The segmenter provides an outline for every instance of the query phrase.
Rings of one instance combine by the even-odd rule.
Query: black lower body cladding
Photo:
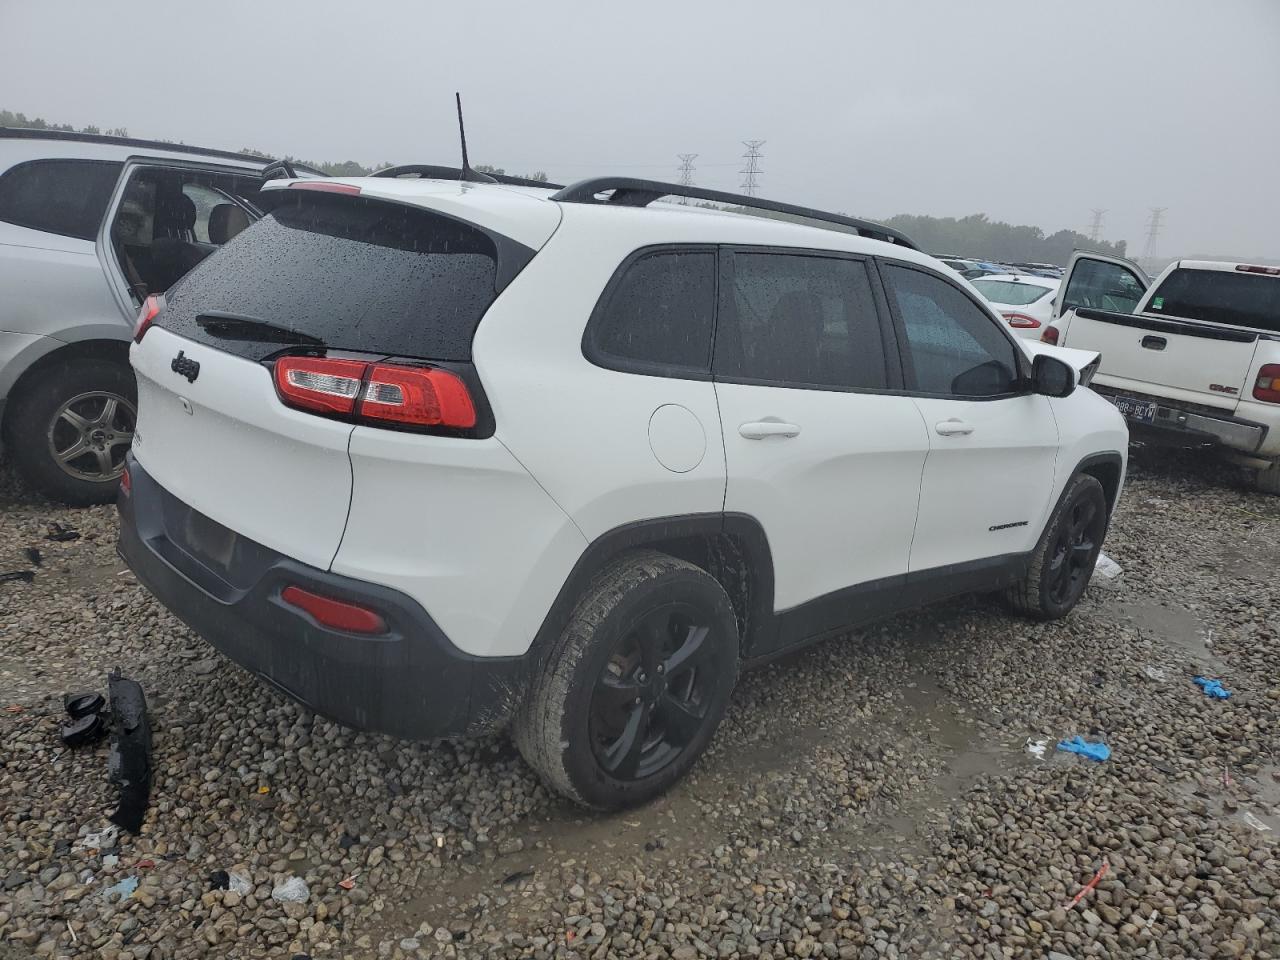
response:
[[[152,479],[131,455],[129,460],[130,490],[120,494],[121,530],[118,551],[141,581],[167,608],[221,652],[314,711],[353,728],[411,739],[428,739],[466,735],[501,728],[512,713],[524,686],[524,658],[479,658],[458,651],[418,602],[398,591],[314,569],[244,538],[237,538],[227,568],[216,570],[183,542],[183,519],[191,510]],[[376,609],[388,624],[386,635],[365,636],[328,629],[279,598],[288,585]]]

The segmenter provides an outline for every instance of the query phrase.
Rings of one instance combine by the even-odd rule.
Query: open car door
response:
[[[1075,251],[1072,255],[1053,306],[1052,320],[1057,320],[1071,309],[1082,308],[1119,313],[1133,313],[1152,281],[1137,263],[1125,259],[1084,251]]]

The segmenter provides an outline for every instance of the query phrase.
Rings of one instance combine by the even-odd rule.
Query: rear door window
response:
[[[865,263],[861,260],[811,255],[736,251],[733,257],[732,316],[725,319],[717,332],[714,371],[718,378],[782,386],[836,389],[884,389],[887,385],[886,359],[876,305]]]
[[[297,191],[200,265],[169,293],[168,304],[156,323],[182,336],[257,360],[278,352],[291,331],[320,341],[329,348],[446,361],[470,361],[472,337],[481,318],[496,297],[497,249],[494,238],[475,226],[424,209],[363,198]],[[251,339],[250,325],[201,327],[198,318],[213,314],[222,319],[259,320],[286,332],[273,342]]]
[[[587,329],[584,345],[587,358],[604,367],[641,373],[678,375],[708,371],[715,314],[716,284],[715,280],[716,254],[710,247],[649,252],[629,262],[606,292]]]
[[[1155,290],[1146,309],[1148,313],[1280,332],[1280,277],[1216,270],[1176,269]]]
[[[123,165],[119,162],[67,159],[47,159],[17,164],[0,176],[0,220],[41,231],[87,240],[95,240]]]

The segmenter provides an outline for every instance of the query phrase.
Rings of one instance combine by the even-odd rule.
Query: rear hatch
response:
[[[471,377],[471,341],[479,321],[500,290],[534,254],[529,247],[460,219],[418,207],[359,196],[358,189],[321,181],[282,191],[272,212],[206,260],[169,292],[166,302],[131,354],[140,389],[136,455],[142,467],[191,511],[192,518],[166,519],[166,535],[193,556],[207,559],[223,528],[315,567],[328,568],[340,544],[353,491],[348,441],[360,417],[361,402],[347,398],[348,410],[301,409],[278,388],[274,367],[286,357],[326,363],[338,359],[372,364],[392,358],[412,370],[446,369],[465,380]],[[388,429],[422,429],[386,422]]]
[[[1184,264],[1168,273],[1151,292],[1141,313],[1131,315],[1079,307],[1069,326],[1066,344],[1100,351],[1103,358],[1097,382],[1123,390],[1147,392],[1233,411],[1245,390],[1259,337],[1280,334],[1280,278],[1227,264]]]

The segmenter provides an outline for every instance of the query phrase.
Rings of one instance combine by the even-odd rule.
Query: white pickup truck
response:
[[[1149,429],[1182,438],[1214,442],[1234,461],[1257,472],[1257,486],[1265,492],[1280,494],[1280,267],[1220,262],[1182,260],[1172,263],[1152,282],[1136,264],[1116,258],[1078,251],[1072,258],[1053,308],[1053,319],[1040,338],[1047,343],[1101,352],[1101,364],[1091,386],[1123,411],[1132,428]]]

